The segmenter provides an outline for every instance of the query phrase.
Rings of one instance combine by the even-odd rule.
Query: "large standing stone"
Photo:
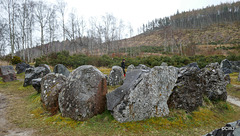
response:
[[[220,67],[218,63],[211,63],[204,68],[200,70],[199,77],[200,75],[200,81],[199,79],[201,86],[202,90],[204,90],[204,94],[211,100],[221,100],[226,101],[227,97],[226,87],[227,83],[224,78],[224,74]]]
[[[110,86],[121,85],[123,82],[124,76],[123,69],[121,67],[117,66],[113,66],[109,76],[108,79],[108,83]]]
[[[90,65],[85,65],[79,67],[72,72],[69,76],[66,82],[66,84],[62,91],[59,95],[59,106],[63,116],[65,117],[69,117],[76,120],[85,120],[103,112],[105,112],[104,111],[106,107],[106,98],[107,88],[106,79],[103,73],[101,72],[96,68]]]
[[[29,85],[32,85],[32,79],[42,78],[44,76],[49,73],[50,73],[50,69],[49,69],[45,66],[38,66],[40,67],[31,68],[27,68],[25,72],[25,77],[23,86],[25,87]]]
[[[220,67],[224,73],[224,74],[228,74],[232,73],[232,65],[229,60],[225,59],[221,61]]]
[[[197,109],[198,107],[202,105],[203,96],[202,95],[203,89],[202,91],[200,87],[198,73],[199,69],[198,67],[194,67],[186,66],[188,67],[184,67],[180,68],[178,75],[177,83],[173,90],[173,91],[168,100],[168,104],[169,108],[183,109],[189,112],[190,112]]]
[[[30,65],[23,62],[21,63],[19,63],[17,64],[15,70],[16,68],[17,74],[18,74],[22,73],[26,71],[26,68],[30,68],[31,66]]]
[[[206,136],[240,136],[240,120],[237,121],[228,123],[223,127],[215,130],[205,135]]]
[[[232,65],[232,72],[240,72],[240,61],[230,61],[230,62]]]
[[[7,82],[17,80],[16,74],[13,67],[11,66],[0,66],[0,75],[2,78],[3,82]]]
[[[108,110],[113,111],[113,115],[116,120],[120,122],[134,121],[143,120],[152,117],[158,117],[168,115],[169,111],[167,103],[168,98],[172,92],[173,87],[174,87],[177,80],[177,75],[178,69],[174,67],[170,66],[171,67],[163,66],[156,66],[149,71],[138,69],[134,70],[127,75],[126,80],[123,85],[112,92],[107,94],[107,104]]]
[[[59,94],[60,93],[62,88],[65,84],[66,80],[66,77],[62,75],[53,73],[50,73],[48,74],[42,78],[41,85],[41,102],[43,103],[43,107],[47,110],[51,112],[53,114],[57,113],[57,112],[59,108],[58,100]]]
[[[41,82],[42,78],[38,78],[36,79],[32,79],[32,85],[34,88],[38,93],[41,93]]]
[[[68,77],[70,73],[68,69],[62,64],[57,64],[54,68],[53,72],[56,73],[62,74],[63,75],[67,77]]]

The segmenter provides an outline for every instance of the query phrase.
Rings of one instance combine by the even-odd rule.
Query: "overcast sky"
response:
[[[86,19],[87,19],[92,16],[101,16],[106,14],[104,13],[109,13],[120,19],[121,18],[126,23],[130,22],[134,29],[134,30],[136,34],[136,29],[143,25],[142,24],[152,20],[156,18],[159,18],[172,15],[178,11],[176,10],[183,11],[188,11],[192,9],[197,9],[205,7],[209,5],[216,5],[221,3],[230,2],[235,2],[240,0],[64,0],[67,2],[68,10],[69,12],[74,7],[78,16],[82,16]],[[47,0],[53,3],[57,2],[55,0]]]

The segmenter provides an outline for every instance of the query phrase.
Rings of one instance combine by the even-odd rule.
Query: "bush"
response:
[[[11,60],[11,64],[17,64],[22,62],[21,58],[17,56],[14,56]]]

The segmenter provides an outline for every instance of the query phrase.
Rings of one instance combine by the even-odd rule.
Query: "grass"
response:
[[[231,73],[230,75],[229,73],[231,80],[231,84],[227,85],[228,94],[232,96],[236,97],[240,99],[240,83],[238,80],[237,82],[238,74],[240,73]]]
[[[63,118],[59,112],[56,115],[52,116],[49,112],[45,111],[41,105],[40,98],[40,94],[37,94],[35,90],[31,86],[22,88],[23,80],[5,83],[0,81],[0,92],[8,96],[9,98],[9,106],[7,110],[7,116],[9,121],[22,128],[31,128],[35,130],[35,135],[46,136],[44,135],[59,136],[90,135],[174,135],[203,135],[217,128],[224,126],[227,122],[231,122],[239,119],[240,113],[240,108],[225,102],[215,102],[214,104],[206,98],[204,98],[204,105],[197,110],[191,113],[187,113],[182,110],[176,110],[170,109],[170,114],[165,117],[151,118],[146,120],[134,122],[120,123],[115,120],[109,111],[106,110],[105,112],[86,121],[75,121],[69,118]],[[23,74],[18,75],[18,79],[22,79],[25,75]],[[112,87],[108,87],[109,91],[114,90],[117,86]],[[111,69],[102,68],[101,71],[104,69],[105,73]]]
[[[237,80],[238,78],[239,73],[231,73],[230,75],[229,73],[231,80],[231,84],[236,85],[240,85],[240,82]]]

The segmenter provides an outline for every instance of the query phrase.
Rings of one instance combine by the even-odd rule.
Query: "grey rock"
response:
[[[0,66],[0,75],[2,78],[3,82],[7,82],[17,80],[16,74],[13,67],[9,65],[10,66]]]
[[[237,121],[228,123],[223,127],[215,130],[203,136],[240,136],[240,120]]]
[[[139,64],[139,65],[135,67],[135,69],[139,69],[146,70],[150,71],[152,69],[143,64]]]
[[[40,67],[31,68],[27,68],[25,72],[25,77],[23,86],[25,87],[29,85],[32,85],[32,79],[42,78],[43,77],[51,71],[46,67],[42,66],[38,66]]]
[[[126,76],[126,80],[123,85],[112,92],[107,94],[107,108],[112,111],[113,116],[117,121],[122,122],[134,121],[143,120],[152,117],[158,117],[168,115],[169,111],[167,103],[168,98],[172,92],[173,87],[174,87],[177,80],[177,75],[178,69],[174,67],[170,66],[171,67],[163,66],[156,66],[149,71],[141,69],[136,69],[131,72]]]
[[[196,70],[200,70],[200,69],[197,63],[197,62],[195,62],[188,64],[187,67],[194,67],[198,69]]]
[[[191,112],[195,110],[200,106],[202,105],[203,96],[202,93],[203,91],[200,87],[198,74],[199,68],[194,66],[193,67],[189,66],[185,67],[183,67],[179,69],[178,77],[176,85],[173,90],[173,91],[168,100],[168,104],[169,108],[183,109],[187,111],[187,112]]]
[[[240,61],[230,61],[230,62],[232,65],[232,72],[240,72]]]
[[[66,84],[59,95],[59,105],[62,116],[67,117],[69,117],[75,120],[87,120],[87,119],[92,117],[105,111],[106,105],[106,99],[107,87],[106,80],[104,74],[95,67],[90,65],[83,65],[74,70],[69,76],[66,82]]]
[[[17,75],[18,74],[22,73],[26,71],[26,69],[32,67],[30,65],[23,62],[22,63],[18,63],[16,66],[15,70],[17,71]]]
[[[230,74],[226,74],[224,75],[224,79],[226,83],[226,84],[230,84],[231,83],[231,79],[229,75]]]
[[[67,77],[68,77],[70,73],[68,69],[62,64],[57,64],[54,68],[53,72],[56,73],[62,74],[63,75]]]
[[[51,71],[50,67],[46,64],[40,64],[39,67],[44,67],[48,73],[51,73]]]
[[[121,85],[122,85],[124,77],[123,69],[121,67],[117,66],[113,66],[109,76],[108,79],[108,83],[110,86]]]
[[[38,78],[36,79],[32,79],[32,85],[34,88],[38,93],[41,93],[41,82],[42,78]]]
[[[43,105],[43,106],[46,110],[51,112],[53,114],[57,113],[58,109],[59,111],[59,106],[58,101],[59,93],[60,93],[62,89],[65,84],[67,78],[66,77],[62,75],[57,73],[58,74],[52,73],[50,73],[48,74],[42,78],[41,85],[41,101]]]
[[[128,66],[127,69],[127,73],[128,73],[135,69],[135,66],[132,64]]]
[[[224,73],[224,74],[228,74],[232,73],[232,65],[229,60],[225,59],[221,61],[220,66],[220,67]]]
[[[161,66],[168,66],[168,64],[164,62],[163,63],[162,61]]]
[[[200,70],[199,74],[200,80],[199,80],[201,85],[201,89],[204,90],[204,95],[205,95],[211,100],[221,100],[226,101],[227,97],[226,87],[227,83],[224,78],[224,74],[220,67],[218,63],[211,63],[204,68]]]

